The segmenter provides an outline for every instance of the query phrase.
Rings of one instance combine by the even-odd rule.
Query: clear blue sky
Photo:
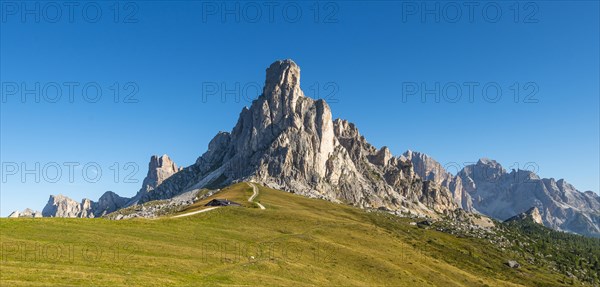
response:
[[[435,14],[420,14],[422,7],[414,2],[360,2],[323,4],[305,3],[270,7],[231,2],[225,8],[221,2],[170,2],[152,1],[132,5],[97,2],[99,6],[87,7],[88,16],[82,16],[83,1],[75,8],[71,24],[68,7],[40,7],[39,15],[22,13],[23,6],[2,6],[0,69],[3,98],[1,109],[1,160],[3,164],[0,215],[5,216],[13,210],[30,207],[41,210],[50,194],[62,193],[78,200],[86,196],[95,200],[108,189],[129,197],[140,188],[151,154],[169,154],[178,165],[189,166],[207,149],[208,142],[219,131],[231,131],[243,106],[250,102],[229,97],[224,101],[205,90],[223,82],[229,90],[237,83],[251,95],[256,82],[262,86],[266,66],[278,59],[292,58],[301,66],[303,88],[308,96],[333,97],[332,115],[355,122],[364,136],[377,147],[387,145],[396,156],[408,149],[425,152],[444,164],[472,162],[482,157],[494,158],[507,168],[535,164],[541,177],[564,178],[581,190],[599,191],[599,2],[533,2],[535,6],[498,1],[502,17],[495,21],[494,7],[487,7],[487,16],[482,15],[483,3],[476,7],[470,20],[468,6],[448,7],[441,1],[438,22]],[[409,94],[407,88],[416,87],[429,89],[440,85],[439,94],[456,95],[456,84],[462,87],[462,98],[455,103],[443,98],[438,104],[430,93],[422,103],[419,94]],[[503,96],[495,103],[482,97],[483,86],[500,85]],[[102,89],[102,97],[94,104],[80,96],[87,83],[87,97],[94,98],[94,82]],[[21,167],[32,169],[40,162],[40,183],[35,182],[34,174],[27,174],[23,184]],[[24,104],[21,100],[22,83],[32,90],[39,81],[41,90],[27,94]],[[98,182],[92,183],[95,162],[103,172]],[[469,100],[467,83],[476,82],[474,100]],[[119,83],[120,103],[113,102],[114,82]],[[61,86],[62,97],[54,104],[48,99],[56,95],[56,85]],[[71,183],[67,162],[78,163]],[[514,82],[520,83],[520,99],[514,103]],[[123,97],[132,92],[138,103],[123,103]],[[74,100],[69,99],[69,82],[76,82]],[[238,22],[233,14],[222,13],[224,8],[240,13]],[[20,169],[16,175],[6,171],[16,164]],[[84,164],[89,165],[87,181],[82,174]],[[56,181],[56,165],[61,166],[62,175]],[[93,23],[97,7],[103,15]],[[121,170],[115,181],[115,161]],[[495,98],[494,89],[488,89],[488,98]],[[36,104],[35,95],[48,96]],[[456,11],[461,11],[461,18],[455,21]],[[126,166],[131,161],[139,170]],[[135,183],[126,178],[132,172]],[[120,10],[115,23],[115,8]],[[433,1],[426,9],[435,9]]]

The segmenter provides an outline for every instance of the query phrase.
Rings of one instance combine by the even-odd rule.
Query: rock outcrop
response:
[[[387,148],[376,149],[363,138],[353,124],[343,120],[332,120],[331,110],[325,101],[305,97],[300,87],[300,69],[292,60],[274,62],[266,71],[266,80],[262,95],[248,108],[243,108],[236,125],[230,133],[220,131],[209,144],[208,150],[191,166],[184,169],[166,180],[153,190],[143,195],[139,202],[169,198],[184,192],[205,187],[218,187],[242,180],[251,180],[276,188],[308,196],[346,203],[365,208],[370,207],[432,215],[456,209],[449,189],[435,182],[423,180],[414,171],[410,161],[402,157],[393,157]]]
[[[512,260],[510,260],[506,262],[506,266],[507,265],[511,268],[520,268],[520,264],[516,261]]]
[[[505,222],[518,221],[529,220],[535,223],[543,225],[543,222],[542,217],[537,207],[533,207],[528,210],[524,212],[514,216],[506,220]]]
[[[166,154],[159,157],[155,155],[152,156],[148,165],[148,171],[146,176],[143,181],[141,189],[137,193],[137,194],[126,203],[126,206],[137,204],[141,197],[147,193],[153,190],[169,177],[178,172],[182,170],[182,168],[177,166]]]

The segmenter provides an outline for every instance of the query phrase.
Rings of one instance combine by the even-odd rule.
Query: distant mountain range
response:
[[[494,160],[481,159],[475,164],[464,167],[456,176],[443,169],[442,165],[426,154],[409,151],[394,157],[387,147],[375,148],[361,135],[355,125],[345,120],[333,120],[330,108],[324,100],[315,100],[305,96],[300,88],[300,69],[292,60],[274,62],[266,71],[266,80],[262,95],[241,112],[237,123],[231,132],[220,132],[209,142],[208,149],[193,165],[179,169],[168,156],[153,156],[150,161],[148,173],[141,188],[133,198],[124,198],[108,191],[96,202],[86,199],[80,203],[63,196],[52,196],[42,212],[43,217],[99,217],[124,207],[155,200],[171,198],[182,193],[203,188],[217,188],[241,181],[253,181],[275,188],[311,197],[367,208],[376,208],[397,213],[434,217],[451,216],[457,208],[503,220],[535,208],[545,226],[555,229],[590,236],[600,237],[600,197],[591,191],[581,192],[563,180],[541,179],[533,172],[522,170],[506,171]],[[30,210],[25,214],[33,216],[35,212]],[[20,217],[19,211],[9,217]]]

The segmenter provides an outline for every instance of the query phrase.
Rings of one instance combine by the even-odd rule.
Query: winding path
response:
[[[248,202],[253,202],[254,198],[258,195],[259,191],[255,184],[253,183],[246,183],[253,188],[253,194],[248,200]],[[256,203],[259,207],[259,208],[263,210],[266,209],[261,203],[255,202],[253,203]]]
[[[188,213],[178,215],[171,217],[174,218],[189,216],[200,213],[205,212],[219,208],[219,206],[215,206],[217,207],[211,207],[204,209]]]
[[[248,202],[255,203],[259,206],[260,209],[264,210],[266,209],[261,203],[255,202],[254,201],[254,200],[259,193],[259,190],[257,186],[252,183],[247,182],[247,183],[253,190],[253,194],[249,199],[248,197]],[[219,208],[219,206],[215,206],[217,207],[211,207],[204,209],[188,213],[172,216],[172,218],[176,218],[189,216],[205,212]]]

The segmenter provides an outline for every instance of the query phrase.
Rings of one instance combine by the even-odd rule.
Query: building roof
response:
[[[205,205],[210,206],[208,205],[212,206],[216,205],[225,206],[233,205],[240,206],[241,204],[227,200],[228,199],[214,199]]]

